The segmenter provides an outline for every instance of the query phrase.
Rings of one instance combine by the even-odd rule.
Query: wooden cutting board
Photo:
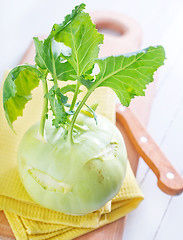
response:
[[[119,14],[111,12],[99,12],[95,13],[91,13],[92,19],[93,21],[101,32],[104,32],[104,43],[101,47],[100,53],[100,57],[111,55],[116,55],[125,53],[135,51],[140,47],[142,36],[141,30],[138,24],[132,19],[126,16]],[[82,236],[77,238],[77,240],[121,240],[123,234],[125,223],[126,217],[124,217],[114,222]],[[146,97],[139,97],[133,101],[130,106],[131,109],[144,124],[147,124],[148,117],[153,96],[154,90],[154,83],[148,87],[146,93]],[[139,157],[123,127],[119,117],[116,118],[116,124],[119,129],[123,135],[127,147],[128,157],[133,171],[136,175]],[[15,239],[15,238],[11,229],[3,212],[1,210],[0,215],[0,239],[6,240],[7,239]],[[22,59],[20,64],[27,62],[33,65],[34,61],[34,47],[32,43]]]

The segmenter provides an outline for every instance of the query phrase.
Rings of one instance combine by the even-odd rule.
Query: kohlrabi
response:
[[[11,128],[13,128],[12,124],[18,116],[22,116],[26,104],[31,98],[31,91],[38,86],[41,80],[43,87],[43,107],[40,122],[30,128],[23,137],[18,150],[18,161],[20,176],[25,189],[34,201],[45,207],[68,214],[85,214],[97,210],[114,197],[120,189],[125,175],[127,158],[126,151],[123,139],[119,131],[110,121],[95,113],[96,105],[88,106],[86,102],[88,98],[97,87],[110,87],[117,95],[124,106],[128,106],[132,98],[138,95],[143,95],[147,84],[153,81],[153,73],[163,64],[165,57],[164,50],[162,46],[151,47],[128,55],[112,56],[102,59],[98,59],[99,45],[103,43],[103,35],[97,31],[88,14],[84,12],[85,5],[81,4],[74,9],[71,14],[66,16],[64,21],[60,24],[54,24],[50,34],[44,41],[34,38],[36,50],[35,65],[21,65],[10,71],[4,83],[3,94],[3,102],[6,118]],[[87,90],[82,100],[78,98],[82,84]],[[57,82],[69,80],[74,82],[63,86]],[[67,92],[73,92],[73,98],[69,102]],[[98,65],[99,73],[95,75],[94,65]],[[51,84],[48,88],[48,80]],[[47,77],[51,74],[51,79]]]

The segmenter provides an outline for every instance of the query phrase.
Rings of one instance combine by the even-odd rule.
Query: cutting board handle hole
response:
[[[100,33],[101,33],[114,36],[117,37],[119,37],[123,35],[127,32],[127,28],[123,25],[120,23],[113,21],[101,21],[96,23],[96,27]]]

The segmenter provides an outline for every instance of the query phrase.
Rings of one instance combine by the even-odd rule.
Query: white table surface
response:
[[[158,84],[148,126],[148,130],[165,154],[175,167],[180,174],[183,175],[183,143],[182,139],[183,131],[183,62],[182,58],[183,54],[183,0],[130,0],[126,1],[122,0],[86,0],[87,10],[104,10],[117,11],[130,16],[141,24],[143,32],[143,42],[142,47],[159,44],[165,46],[167,60],[165,66],[161,68],[158,79]],[[0,77],[2,77],[4,70],[12,68],[19,62],[30,43],[33,36],[48,33],[53,23],[58,22],[77,4],[82,1],[44,0],[33,0],[29,1],[21,0],[0,0],[0,35]],[[137,180],[145,196],[145,199],[138,208],[128,215],[123,240],[170,240],[174,239],[179,240],[183,240],[183,194],[175,197],[170,197],[159,190],[156,184],[156,178],[141,158],[137,174]]]

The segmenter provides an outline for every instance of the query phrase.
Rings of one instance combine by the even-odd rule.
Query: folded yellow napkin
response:
[[[24,111],[24,117],[19,119],[15,122],[14,127],[16,134],[10,129],[6,121],[2,104],[2,89],[1,87],[0,100],[0,210],[4,211],[12,229],[15,235],[17,240],[24,240],[28,239],[33,240],[44,240],[48,239],[55,240],[61,240],[72,239],[118,219],[122,217],[138,206],[138,204],[143,200],[143,195],[137,184],[129,163],[128,162],[127,173],[121,189],[115,198],[101,209],[92,213],[82,216],[71,216],[44,208],[33,202],[25,190],[20,180],[17,168],[17,163],[16,158],[18,145],[24,133],[29,127],[40,119],[40,112],[42,108],[42,89],[40,85],[33,93],[33,100],[27,104],[26,108]],[[95,91],[88,101],[98,101],[100,104],[97,112],[99,112],[107,117],[112,121],[115,122],[115,97],[112,91],[106,88],[102,88]]]

